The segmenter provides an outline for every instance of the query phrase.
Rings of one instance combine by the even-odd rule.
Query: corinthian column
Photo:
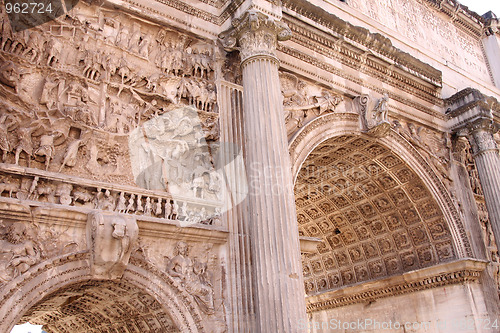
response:
[[[233,21],[233,27],[219,36],[227,50],[240,50],[243,79],[243,117],[245,157],[249,184],[248,206],[251,253],[255,299],[256,325],[258,332],[299,332],[298,323],[306,321],[304,292],[292,176],[287,143],[282,100],[278,71],[279,63],[275,53],[277,42],[290,38],[291,33],[288,27],[284,24],[256,11],[248,11],[239,19]]]
[[[489,118],[479,118],[470,123],[460,130],[458,134],[467,137],[473,150],[473,154],[484,195],[485,201],[496,242],[498,248],[500,248],[500,157],[497,145],[493,135],[500,128]]]

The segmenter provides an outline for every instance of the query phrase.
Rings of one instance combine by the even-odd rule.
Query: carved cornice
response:
[[[219,25],[223,24],[229,18],[230,18],[243,2],[243,0],[227,1],[229,0],[198,0],[222,12],[218,15],[214,14],[196,7],[180,0],[155,0],[157,2],[191,15],[198,17],[206,21]],[[477,36],[480,35],[488,24],[489,20],[468,9],[468,7],[460,4],[455,0],[427,0],[432,6],[452,18],[454,23]],[[266,0],[270,3],[276,6],[282,6],[289,7],[292,2],[297,4],[298,8],[308,1],[293,1],[287,0],[283,1],[275,0]],[[137,0],[123,0],[126,2],[144,8],[146,7],[140,4]],[[162,14],[161,12],[154,10],[152,5],[149,9],[156,14]]]
[[[448,285],[467,283],[471,283],[478,280],[482,272],[489,262],[472,259],[464,259],[402,274],[401,275],[376,281],[369,284],[363,284],[341,289],[310,297],[307,300],[307,312],[310,313],[344,306],[358,303],[371,302],[377,299],[393,296],[401,295]]]
[[[219,10],[219,15],[204,10],[180,0],[155,0],[159,3],[192,16],[200,19],[206,22],[220,26],[231,17],[244,1],[245,0],[236,0],[232,1],[224,0],[220,1],[206,0],[199,0],[202,2],[206,3]],[[158,6],[152,6],[150,3],[139,0],[123,0],[123,2],[127,4],[126,9],[135,11],[139,15],[151,18],[152,17],[162,17],[175,22],[180,23],[188,27],[194,27],[190,20],[184,20],[164,10],[157,10]],[[107,2],[114,6],[123,6],[122,1],[118,2],[114,0],[108,0]],[[201,26],[196,26],[196,28],[213,35],[212,31]]]
[[[225,6],[230,0],[199,0],[199,1],[207,4],[211,6],[219,9]]]
[[[277,47],[277,42],[287,40],[291,38],[291,32],[287,25],[260,12],[253,10],[249,10],[243,14],[240,18],[234,19],[232,23],[232,28],[218,35],[226,51],[239,50],[241,55],[242,63],[254,56],[266,56],[276,58],[275,52]]]
[[[456,0],[427,0],[428,3],[435,8],[446,14],[457,26],[462,28],[476,36],[480,36],[483,30],[485,22],[484,18],[475,12],[468,9],[468,7],[461,4]]]
[[[0,198],[0,218],[11,221],[17,221],[21,222],[29,220],[33,220],[39,223],[44,223],[52,225],[74,226],[83,229],[86,223],[88,214],[97,210],[86,208],[65,206],[56,204],[42,203],[31,201],[20,201],[16,199]],[[221,244],[227,242],[228,232],[222,227],[199,225],[194,225],[187,227],[180,227],[178,223],[164,219],[160,221],[158,219],[142,216],[136,216],[140,231],[140,237],[150,237],[155,239],[162,238],[173,240],[181,240],[188,239],[199,242],[208,242],[216,244]],[[111,212],[103,212],[107,214]]]
[[[485,27],[486,25],[485,32],[486,36],[490,36],[495,34],[500,35],[500,21],[491,11],[483,15],[483,19],[484,18],[486,22]]]
[[[500,114],[500,103],[493,97],[482,94],[479,90],[471,88],[467,88],[444,100],[446,106],[448,106],[447,114],[451,130],[457,132],[461,132],[462,135],[466,135],[464,131],[471,132],[475,131],[474,127],[478,127],[474,123],[478,124],[486,122],[496,122]],[[494,126],[489,129],[493,130]]]
[[[300,15],[308,18],[321,25],[330,29],[336,33],[364,46],[371,50],[375,51],[392,60],[399,65],[406,67],[429,78],[434,82],[441,83],[442,75],[440,71],[393,46],[389,39],[377,33],[372,33],[367,29],[353,25],[345,21],[321,8],[314,5],[304,0],[295,1],[285,0],[283,5]]]
[[[438,76],[429,73],[421,72],[417,72],[409,68],[402,67],[400,64],[383,56],[378,56],[359,47],[347,42],[345,39],[327,34],[311,26],[307,26],[294,17],[286,16],[284,20],[293,32],[292,41],[309,49],[317,53],[322,54],[356,70],[372,76],[397,88],[417,96],[438,106],[441,102],[440,94],[441,78],[440,71]],[[286,49],[286,46],[279,46],[279,49]]]

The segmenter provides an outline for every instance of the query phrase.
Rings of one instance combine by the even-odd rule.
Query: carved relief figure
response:
[[[152,210],[152,206],[150,197],[148,197],[147,196],[146,201],[144,208],[144,215],[149,216],[151,216]]]
[[[0,196],[3,192],[7,192],[9,193],[9,197],[12,197],[12,193],[18,191],[19,189],[19,183],[15,181],[14,181],[9,177],[1,176],[0,179],[1,179],[0,188]]]
[[[174,199],[172,202],[172,209],[170,219],[174,220],[178,218],[179,212],[179,208],[178,204]]]
[[[59,99],[58,88],[60,84],[59,80],[49,76],[50,77],[47,77],[45,82],[43,88],[40,100],[40,104],[45,105],[46,105],[49,110],[53,109],[58,103]]]
[[[34,242],[27,238],[26,231],[26,226],[22,223],[13,223],[6,228],[0,220],[0,226],[6,231],[1,235],[0,244],[0,260],[5,264],[2,270],[0,270],[0,281],[5,282],[19,275],[24,273],[32,266],[39,262],[40,258],[40,251],[36,246]]]
[[[167,219],[171,219],[172,213],[172,204],[169,199],[165,203],[164,212],[165,210],[164,218]]]
[[[309,84],[299,79],[294,75],[289,73],[280,73],[280,80],[283,97],[284,113],[285,120],[287,127],[287,131],[289,135],[297,129],[302,127],[305,123],[327,112],[334,112],[336,108],[343,100],[342,96]]]
[[[188,252],[189,248],[187,243],[180,241],[176,245],[173,259],[169,259],[166,269],[167,273],[173,277],[179,278],[181,282],[189,293],[192,295],[202,311],[208,314],[214,314],[213,288],[207,278],[206,271],[206,264],[200,262],[195,259],[194,262],[188,257]]]
[[[20,93],[19,92],[20,72],[17,66],[13,62],[9,60],[4,62],[0,64],[0,83],[1,83],[9,87],[14,88],[16,93]]]
[[[63,159],[63,161],[59,169],[60,173],[65,166],[71,167],[75,166],[78,159],[78,151],[80,147],[85,143],[82,139],[76,139],[68,143]]]
[[[128,204],[126,208],[125,213],[133,212],[134,211],[135,199],[135,194],[131,194],[130,198],[129,199]]]
[[[388,94],[384,92],[383,98],[379,99],[376,105],[373,110],[373,119],[374,117],[375,124],[380,124],[384,122],[388,122],[387,113],[388,115],[388,108],[387,104],[389,100]]]
[[[61,54],[63,49],[63,44],[57,39],[54,38],[49,41],[48,46],[48,55],[46,65],[49,66],[53,66],[57,63],[59,63]]]
[[[73,187],[71,184],[60,184],[57,188],[55,194],[57,196],[59,196],[59,200],[61,204],[65,205],[69,205],[71,204],[73,199],[71,196],[71,194]]]
[[[7,121],[8,117],[4,115],[0,117],[0,149],[2,152],[2,162],[5,162],[8,153],[11,152],[12,147],[8,138],[8,134],[9,132],[16,124],[15,120],[11,119],[8,123]]]
[[[43,39],[42,35],[37,31],[32,31],[28,36],[25,49],[24,50],[22,54],[23,57],[27,57],[31,52],[31,57],[28,59],[33,63],[37,63],[40,59],[41,52],[43,45],[44,40]]]
[[[39,128],[40,125],[33,127],[23,127],[19,128],[17,132],[18,136],[18,142],[15,148],[15,164],[19,165],[19,160],[21,152],[25,152],[27,156],[27,163],[29,168],[31,160],[33,154],[33,150],[32,133]]]
[[[158,199],[155,205],[154,213],[158,218],[161,215],[162,211],[162,198],[158,198]]]
[[[54,135],[52,134],[44,134],[43,136],[42,134],[40,141],[40,145],[34,152],[34,154],[40,156],[44,156],[45,158],[45,168],[47,171],[52,157],[53,157],[55,152],[54,143]]]
[[[126,206],[126,200],[124,194],[124,192],[121,192],[119,196],[118,201],[116,206],[116,210],[120,213],[121,213],[125,212],[127,207]]]
[[[435,132],[423,127],[410,122],[406,123],[406,129],[403,125],[402,121],[396,120],[393,122],[394,130],[396,131],[415,147],[436,170],[441,176],[445,184],[449,188],[452,181],[453,181],[449,175],[449,164],[451,156],[450,141],[447,136],[447,134],[442,134],[441,137]]]
[[[128,216],[123,216],[104,214],[100,212],[93,212],[88,215],[87,230],[87,240],[91,253],[91,271],[95,278],[114,279],[118,279],[122,276],[128,262],[132,249],[133,244],[136,242],[138,235],[138,227],[134,217]]]

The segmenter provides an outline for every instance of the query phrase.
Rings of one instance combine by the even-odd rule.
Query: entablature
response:
[[[310,313],[344,306],[359,303],[369,303],[381,298],[406,294],[438,287],[463,283],[473,283],[477,281],[486,267],[488,263],[487,261],[472,259],[462,259],[438,265],[409,272],[396,276],[366,283],[362,283],[349,287],[324,293],[319,295],[313,296],[307,298],[307,312]]]

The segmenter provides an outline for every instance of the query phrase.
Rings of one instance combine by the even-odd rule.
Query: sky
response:
[[[38,333],[42,332],[41,329],[42,326],[38,326],[26,324],[22,325],[18,325],[10,332],[13,333]]]
[[[471,10],[474,11],[480,15],[482,15],[491,10],[498,17],[500,17],[500,1],[498,0],[458,0],[460,3],[466,6]]]

